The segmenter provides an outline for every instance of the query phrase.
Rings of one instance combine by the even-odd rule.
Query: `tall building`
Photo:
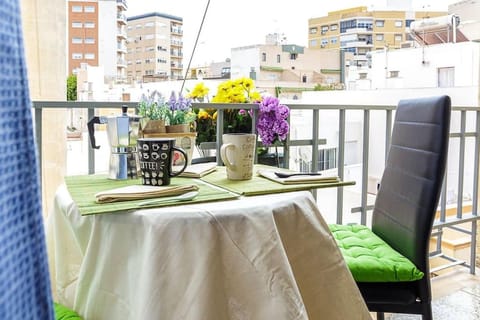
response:
[[[126,50],[126,18],[124,14],[127,8],[127,4],[126,0],[73,0],[68,2],[68,70],[69,74],[76,74],[83,64],[87,64],[91,66],[103,66],[106,83],[111,81],[123,82],[126,77],[126,62],[125,58]]]
[[[127,46],[127,75],[128,81],[145,82],[182,79],[183,69],[183,18],[161,13],[154,12],[127,18],[127,33],[128,37]]]
[[[361,6],[337,11],[329,12],[327,16],[309,19],[309,33],[308,37],[309,41],[308,48],[329,49],[340,49],[347,52],[352,52],[354,56],[352,65],[363,66],[367,64],[367,53],[373,50],[378,50],[386,47],[391,48],[400,48],[405,44],[413,41],[409,33],[409,26],[413,21],[428,18],[442,16],[447,14],[446,12],[418,11],[369,11],[366,6]]]

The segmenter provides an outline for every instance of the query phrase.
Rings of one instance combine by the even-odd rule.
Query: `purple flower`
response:
[[[180,93],[177,100],[176,94],[173,90],[170,97],[168,103],[170,110],[175,111],[179,110],[180,111],[187,111],[191,107],[192,101],[190,98],[186,98]]]
[[[276,141],[282,141],[286,139],[289,129],[289,125],[287,119],[289,115],[289,107],[280,104],[278,98],[274,97],[264,97],[259,106],[259,116],[256,127],[263,144],[266,146],[272,145]]]

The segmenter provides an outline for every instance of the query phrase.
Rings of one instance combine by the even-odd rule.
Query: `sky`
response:
[[[184,68],[186,68],[193,51],[195,41],[208,3],[208,9],[192,61],[192,67],[222,61],[229,57],[231,48],[265,43],[265,35],[273,33],[283,34],[286,38],[286,43],[304,46],[308,46],[308,19],[329,15],[327,12],[359,6],[366,6],[377,11],[386,8],[386,0],[371,0],[367,1],[357,0],[319,0],[315,1],[309,0],[284,1],[278,0],[244,0],[238,1],[224,0],[156,0],[129,0],[128,4],[127,17],[153,12],[158,12],[183,18]],[[458,2],[460,0],[412,0],[412,5],[415,10],[438,11],[447,11],[449,4]],[[396,0],[396,2],[403,3],[407,0]]]

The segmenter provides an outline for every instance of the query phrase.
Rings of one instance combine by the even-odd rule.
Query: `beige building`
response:
[[[361,6],[337,11],[329,12],[327,16],[309,19],[308,26],[309,26],[308,43],[309,48],[324,49],[340,49],[346,52],[351,52],[354,56],[351,65],[363,66],[367,64],[367,59],[366,55],[369,51],[383,49],[384,47],[393,48],[400,48],[404,45],[413,41],[409,34],[409,26],[413,21],[428,18],[442,16],[447,14],[446,12],[404,11],[369,11],[366,6]]]
[[[285,44],[275,43],[273,44],[255,45],[242,47],[232,48],[231,69],[231,78],[246,77],[261,81],[271,81],[275,82],[284,81],[300,83],[313,85],[318,84],[334,84],[340,82],[341,66],[340,58],[337,50],[324,50],[312,49],[293,44]]]
[[[128,37],[127,46],[127,75],[128,81],[145,82],[181,79],[183,70],[183,18],[155,12],[127,18],[127,33]]]
[[[68,74],[76,74],[83,64],[87,64],[90,66],[103,66],[105,77],[105,82],[124,82],[126,78],[126,62],[125,58],[126,50],[126,17],[124,13],[127,9],[127,4],[126,0],[76,0],[68,2]]]
[[[265,44],[231,48],[231,78],[249,77],[255,80],[257,88],[276,95],[281,94],[281,98],[292,98],[296,99],[301,97],[301,92],[310,90],[319,85],[337,89],[341,88],[344,64],[337,50],[324,50],[312,49],[293,44],[285,44],[281,41],[276,41],[274,36],[268,35]]]

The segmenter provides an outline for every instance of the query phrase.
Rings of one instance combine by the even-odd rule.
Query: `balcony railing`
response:
[[[348,223],[355,219],[362,224],[369,224],[369,212],[372,208],[376,186],[379,181],[375,179],[372,187],[372,177],[384,168],[376,168],[377,173],[371,174],[373,163],[384,165],[389,147],[395,106],[387,105],[339,105],[297,104],[287,103],[291,110],[290,120],[291,129],[283,149],[283,166],[297,170],[319,171],[326,161],[336,160],[335,172],[342,180],[356,180],[356,186],[337,188],[335,197],[329,197],[327,202],[336,202],[336,210],[335,223]],[[436,246],[433,255],[445,258],[448,263],[438,268],[460,265],[468,267],[471,273],[475,273],[476,239],[478,212],[478,190],[480,139],[480,108],[476,106],[454,106],[452,110],[452,127],[450,135],[450,149],[446,175],[439,205],[439,213],[434,225],[433,235],[436,241]],[[35,125],[37,145],[42,146],[42,110],[52,108],[82,109],[86,111],[86,118],[91,119],[99,110],[116,108],[120,110],[122,105],[127,105],[132,111],[137,107],[137,102],[61,102],[35,101],[33,105],[35,116]],[[470,261],[461,261],[443,253],[441,244],[443,234],[446,229],[467,234],[470,238]],[[194,103],[195,108],[213,108],[218,110],[217,123],[217,155],[222,142],[224,109],[253,109],[253,124],[257,119],[258,106],[254,104],[218,104]],[[88,147],[88,173],[95,173],[95,160],[93,148]],[[303,156],[297,151],[301,148],[311,150],[308,157]],[[353,200],[344,198],[345,189],[357,197]],[[308,128],[308,135],[297,134],[298,128]],[[352,152],[360,154],[357,160],[352,160]],[[357,134],[352,134],[352,126],[357,129]],[[454,215],[447,214],[447,209],[454,212]],[[40,160],[43,149],[39,148]],[[327,142],[328,148],[321,148]],[[357,143],[352,146],[353,138]],[[359,121],[352,121],[353,116]],[[327,140],[321,135],[328,135]],[[322,157],[335,157],[329,159]]]

